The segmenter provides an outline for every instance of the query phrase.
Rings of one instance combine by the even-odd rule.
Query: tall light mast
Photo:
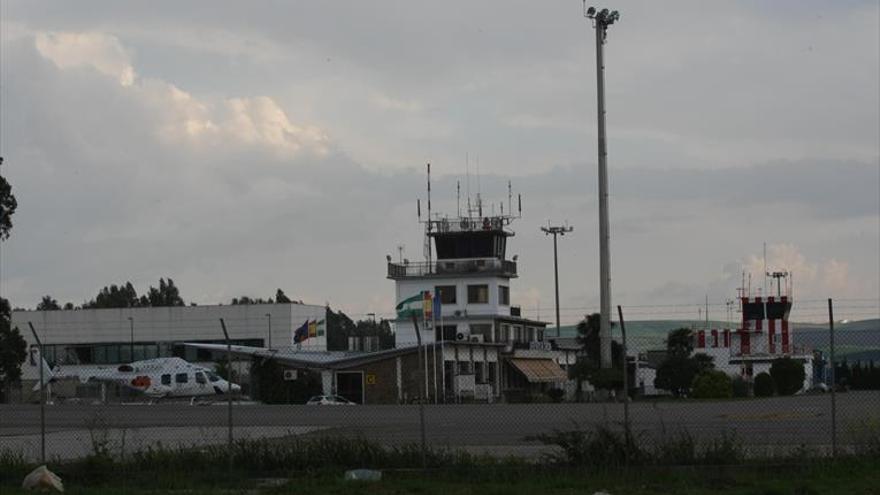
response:
[[[606,9],[598,10],[593,7],[586,8],[584,1],[585,10],[583,15],[593,21],[596,37],[597,90],[598,110],[598,178],[599,200],[600,254],[600,358],[601,367],[608,368],[612,367],[611,346],[611,327],[610,323],[611,305],[610,280],[610,253],[609,249],[610,237],[608,202],[607,147],[605,122],[604,65],[603,46],[606,40],[608,27],[619,19],[619,12]]]
[[[556,336],[561,338],[560,331],[560,319],[559,296],[558,269],[557,238],[558,235],[564,235],[573,231],[573,227],[569,226],[553,226],[548,223],[548,227],[541,227],[541,230],[547,235],[553,235],[554,270],[556,317]]]

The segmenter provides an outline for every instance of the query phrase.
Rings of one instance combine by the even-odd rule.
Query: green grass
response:
[[[243,493],[268,495],[293,493],[305,495],[366,494],[520,495],[540,493],[557,494],[591,494],[602,489],[612,494],[652,495],[669,494],[702,495],[787,495],[837,494],[860,495],[880,494],[880,463],[876,459],[844,462],[825,461],[793,466],[742,465],[733,467],[663,468],[612,470],[590,473],[570,469],[552,468],[514,469],[497,467],[471,471],[444,470],[423,472],[415,471],[388,471],[380,483],[343,482],[341,471],[290,471],[283,486],[262,488],[257,480],[230,480],[221,475],[212,480],[189,483],[184,477],[171,485],[161,476],[153,481],[108,479],[102,484],[84,486],[73,480],[66,480],[66,493],[91,495],[177,493],[190,495],[199,494]],[[4,495],[30,493],[7,485],[0,487]]]

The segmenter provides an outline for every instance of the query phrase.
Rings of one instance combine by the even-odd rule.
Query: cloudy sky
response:
[[[508,179],[523,197],[523,215],[509,248],[521,261],[511,297],[531,316],[550,317],[553,301],[552,244],[538,229],[549,220],[576,227],[560,244],[563,319],[571,321],[598,306],[598,269],[594,36],[578,1],[375,2],[40,2],[2,1],[2,77],[0,81],[0,152],[19,203],[11,239],[0,245],[0,291],[17,306],[34,307],[43,293],[79,304],[108,284],[131,280],[141,292],[162,277],[173,277],[185,299],[208,305],[243,295],[269,297],[278,286],[297,299],[338,307],[354,315],[391,313],[394,283],[385,279],[385,256],[404,244],[407,258],[420,259],[422,238],[414,203],[424,195],[424,163],[433,163],[435,208],[455,213],[455,183],[496,203],[505,200]],[[746,270],[760,277],[764,241],[771,268],[793,270],[796,295],[807,302],[832,297],[849,302],[851,317],[879,317],[880,281],[880,12],[877,1],[809,1],[763,2],[618,1],[622,20],[611,28],[606,48],[611,212],[613,301],[641,317],[693,317],[705,296],[722,308]],[[822,318],[806,307],[800,319]]]

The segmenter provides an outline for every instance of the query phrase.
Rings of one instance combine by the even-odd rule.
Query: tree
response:
[[[781,395],[792,395],[803,388],[806,374],[802,363],[788,357],[776,358],[771,364],[770,375],[773,380],[777,392]]]
[[[623,373],[622,369],[624,360],[622,344],[612,339],[612,365],[610,369],[601,367],[601,343],[599,335],[600,325],[600,313],[593,313],[587,316],[577,326],[577,341],[581,347],[582,351],[570,373],[571,378],[577,380],[577,395],[581,396],[581,382],[587,380],[597,389],[608,390],[620,389],[623,385]]]
[[[36,309],[39,311],[60,310],[61,308],[56,300],[49,295],[42,296],[41,302],[37,305]]]
[[[292,302],[286,295],[281,288],[278,288],[276,292],[275,301],[277,303],[292,303]]]
[[[0,392],[5,391],[9,385],[17,384],[21,376],[21,366],[27,355],[27,344],[17,328],[11,328],[10,312],[7,300],[3,299],[0,302]]]
[[[8,386],[19,381],[21,374],[21,364],[26,359],[27,345],[17,328],[11,328],[11,307],[7,299],[0,297],[0,392],[5,391]],[[1,173],[0,176],[0,243],[9,238],[12,227],[12,217],[17,207],[17,202],[12,192],[12,187]],[[4,160],[0,156],[0,168]]]
[[[8,239],[12,228],[12,217],[17,207],[17,201],[12,192],[11,186],[2,174],[0,174],[0,241]],[[0,168],[2,166],[4,158],[0,157]]]
[[[135,307],[142,306],[142,300],[138,298],[137,293],[130,281],[125,283],[126,284],[117,286],[115,284],[102,288],[94,299],[83,304],[83,309],[118,308]]]
[[[774,395],[775,391],[775,386],[773,378],[767,372],[762,372],[755,376],[754,383],[754,393],[756,397],[769,397]]]
[[[173,280],[169,277],[166,284],[165,279],[160,278],[158,289],[150,286],[146,299],[142,295],[141,302],[143,306],[162,307],[184,306],[185,303],[179,294],[179,290],[174,284]],[[148,304],[143,304],[145,302]]]
[[[718,370],[708,369],[700,372],[694,379],[692,386],[692,397],[702,399],[718,399],[729,398],[733,396],[733,385],[732,380],[728,374]]]
[[[691,356],[693,349],[693,332],[686,328],[680,328],[670,332],[667,339],[667,357],[658,367],[655,382],[655,387],[670,391],[676,396],[688,395],[695,378],[700,372],[714,368],[713,357],[701,353]]]
[[[667,339],[667,355],[671,357],[686,357],[690,356],[694,348],[694,341],[693,330],[686,328],[680,328],[669,332]]]

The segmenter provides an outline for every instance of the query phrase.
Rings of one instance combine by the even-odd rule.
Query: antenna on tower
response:
[[[764,271],[763,269],[764,274],[763,281],[763,295],[768,295],[767,282],[768,273],[767,266],[767,247],[766,242],[763,242],[763,265]]]
[[[460,180],[457,180],[456,183],[457,204],[457,213],[458,217],[461,217],[460,200]]]
[[[431,166],[429,162],[426,164],[427,168],[427,219],[425,243],[426,258],[429,266],[431,266],[432,258],[432,248],[430,238],[430,234],[432,230],[431,200]]]
[[[467,207],[467,215],[469,219],[471,215],[470,179],[469,170],[469,154],[470,153],[466,152],[466,185]]]
[[[508,180],[508,210],[509,214],[513,215],[512,204],[512,187],[511,182],[512,181]]]

